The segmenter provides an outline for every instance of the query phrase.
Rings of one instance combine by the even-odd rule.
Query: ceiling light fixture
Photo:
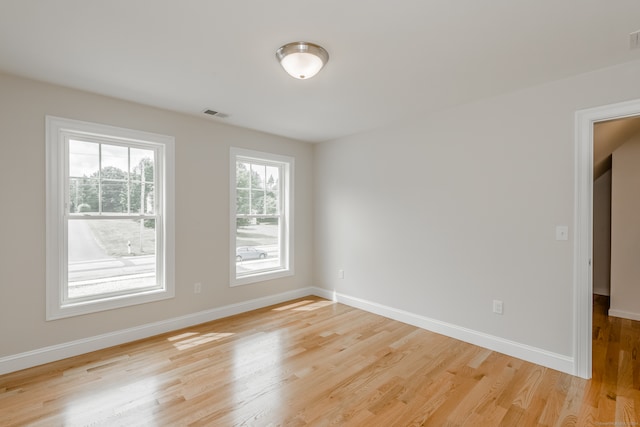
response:
[[[307,79],[313,77],[325,66],[329,59],[329,54],[325,49],[318,45],[306,42],[295,42],[284,45],[276,51],[276,56],[278,60],[287,73],[293,77],[299,79]]]

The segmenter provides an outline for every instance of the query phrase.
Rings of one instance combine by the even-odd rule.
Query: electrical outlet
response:
[[[494,313],[502,315],[503,313],[503,301],[499,300],[493,300],[493,311]]]
[[[194,293],[196,294],[200,294],[202,290],[202,284],[199,282],[194,284]]]
[[[338,278],[340,279],[344,279],[344,271],[343,269],[339,269],[338,272]]]

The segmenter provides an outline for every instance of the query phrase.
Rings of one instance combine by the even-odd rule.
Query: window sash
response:
[[[266,217],[272,215],[282,216],[283,209],[284,177],[285,170],[283,163],[251,158],[237,157],[235,164],[235,177],[236,203],[237,205],[237,191],[246,191],[248,195],[249,210],[249,214],[239,213],[236,205],[236,216],[249,218],[254,217]],[[262,188],[253,188],[253,166],[260,166],[260,167],[277,169],[278,173],[278,181],[276,191],[270,191],[267,187],[267,182],[263,182]],[[249,173],[248,186],[239,186],[237,179],[238,164],[244,164],[249,166]],[[277,193],[276,214],[267,214],[267,193],[272,192]],[[261,192],[263,197],[262,214],[254,214],[254,192]]]
[[[159,290],[164,290],[166,285],[164,275],[164,259],[162,247],[163,242],[161,237],[162,235],[163,223],[162,216],[158,215],[152,216],[146,215],[144,216],[71,216],[65,219],[64,244],[65,251],[63,255],[65,268],[62,273],[62,279],[60,292],[62,296],[61,301],[63,305],[68,305],[109,299],[115,297],[124,297],[150,291]],[[155,239],[154,261],[155,267],[153,272],[155,279],[155,284],[116,291],[111,291],[98,293],[81,297],[69,297],[71,282],[69,279],[70,267],[70,262],[68,258],[69,248],[69,222],[82,220],[93,221],[102,221],[133,220],[138,221],[151,220],[155,221],[154,229]],[[122,280],[131,275],[118,275],[106,277],[106,282]]]
[[[153,205],[153,212],[158,212],[162,202],[162,182],[160,178],[162,159],[163,161],[162,147],[150,146],[149,143],[125,142],[112,138],[88,136],[77,132],[68,131],[63,133],[65,155],[64,160],[65,185],[64,189],[65,215],[74,215],[70,211],[71,202],[70,185],[73,179],[86,179],[97,183],[98,189],[98,212],[86,212],[78,213],[83,216],[96,215],[105,216],[103,205],[103,189],[105,183],[127,183],[127,213],[107,212],[106,215],[133,215],[131,211],[131,184],[151,184],[155,186]],[[70,161],[71,157],[70,148],[71,141],[85,142],[98,145],[98,177],[79,177],[71,176],[70,169]],[[127,162],[126,179],[118,179],[106,178],[102,176],[104,166],[103,159],[103,145],[127,148]],[[136,180],[131,179],[132,170],[131,159],[131,148],[154,152],[153,167],[153,177],[151,182],[142,179]],[[143,201],[141,197],[140,202],[140,208],[143,209]]]

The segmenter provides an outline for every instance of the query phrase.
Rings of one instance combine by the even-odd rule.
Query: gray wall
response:
[[[610,315],[636,320],[640,320],[640,243],[640,135],[633,137],[613,153],[612,177],[611,245],[611,284]]]
[[[569,357],[573,356],[574,306],[573,245],[575,186],[575,111],[640,97],[639,61],[472,103],[427,116],[408,119],[403,123],[315,146],[315,278],[318,286],[350,296]],[[555,241],[555,225],[569,225],[569,241]],[[504,316],[492,313],[492,299],[504,300]],[[344,279],[338,279],[337,270],[344,269]]]
[[[0,141],[2,152],[0,159],[0,294],[0,357],[103,334],[312,285],[312,146],[305,143],[216,123],[210,120],[165,111],[123,101],[0,74]],[[169,300],[54,321],[45,322],[45,114],[175,136],[176,145],[176,297]],[[229,146],[261,150],[295,157],[296,166],[295,189],[295,276],[246,286],[229,288]],[[194,282],[202,282],[202,294],[194,295]]]
[[[593,190],[593,293],[601,295],[610,295],[611,253],[611,197],[612,173],[610,169],[594,181]]]

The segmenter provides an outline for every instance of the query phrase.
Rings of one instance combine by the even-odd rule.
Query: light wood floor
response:
[[[587,381],[316,297],[311,297],[171,333],[14,373],[0,376],[0,426],[181,426],[289,425],[438,426],[634,426],[640,421],[640,367],[637,356],[640,345],[640,323],[606,317],[606,299],[596,298],[594,318],[594,379]]]

